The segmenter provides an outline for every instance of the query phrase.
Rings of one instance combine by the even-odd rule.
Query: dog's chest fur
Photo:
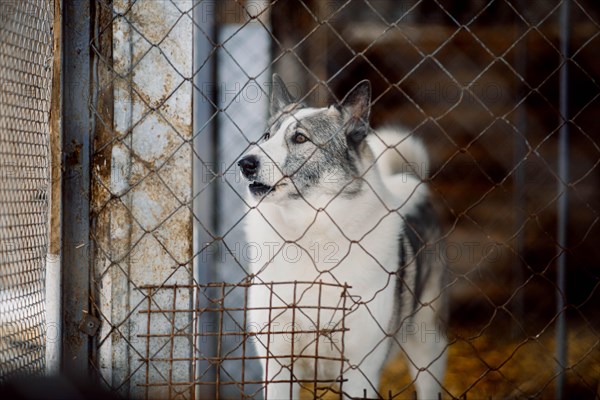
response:
[[[307,281],[321,281],[333,283],[346,283],[364,296],[368,294],[363,290],[375,287],[373,279],[387,280],[387,275],[395,273],[398,269],[399,251],[398,247],[403,223],[398,213],[389,211],[374,199],[366,195],[351,199],[336,198],[323,209],[316,210],[303,201],[291,201],[285,206],[277,204],[265,204],[250,212],[247,227],[247,238],[261,251],[252,257],[252,274],[258,274],[263,281],[283,282],[292,280]]]
[[[343,326],[350,329],[345,337],[346,353],[359,359],[365,355],[369,347],[358,343],[365,340],[363,332],[371,332],[369,339],[375,342],[383,339],[384,334],[378,323],[387,329],[387,323],[391,323],[396,284],[396,274],[399,264],[399,240],[403,223],[398,213],[389,211],[372,196],[366,195],[350,199],[338,198],[328,204],[324,211],[317,211],[302,201],[290,202],[286,207],[279,204],[264,204],[250,212],[247,227],[249,240],[260,254],[253,254],[250,270],[260,282],[322,282],[349,286],[346,298],[346,315]],[[294,293],[293,284],[275,286],[272,290],[267,286],[253,286],[250,299],[252,309],[295,304],[304,310],[295,314],[291,311],[273,313],[269,316],[267,311],[253,311],[251,317],[256,325],[263,326],[268,322],[272,325],[303,330],[326,329],[341,326],[343,300],[341,287],[298,284]],[[333,338],[320,337],[319,356],[339,357],[341,334],[337,333]],[[312,354],[316,352],[314,336],[301,334],[296,340],[294,353]],[[338,371],[337,365],[321,366],[320,371]],[[290,343],[279,343],[289,351]],[[357,350],[360,354],[352,355]]]

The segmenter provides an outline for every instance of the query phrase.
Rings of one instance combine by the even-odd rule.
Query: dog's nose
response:
[[[259,166],[259,161],[257,157],[252,155],[250,155],[243,158],[238,161],[238,165],[241,169],[242,173],[247,177],[254,175],[257,173]]]

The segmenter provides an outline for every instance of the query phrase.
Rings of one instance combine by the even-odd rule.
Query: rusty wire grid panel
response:
[[[268,382],[286,385],[292,394],[292,384],[299,384],[306,395],[317,398],[340,393],[343,389],[345,361],[344,355],[344,321],[352,303],[347,294],[348,286],[318,282],[296,282],[218,283],[193,286],[146,286],[142,288],[147,294],[147,305],[138,311],[147,318],[145,325],[140,327],[136,336],[146,345],[143,357],[145,382],[137,384],[144,388],[146,399],[161,396],[172,398],[193,398],[198,386],[207,386],[214,390],[213,398],[261,398],[268,395],[263,388],[266,381],[246,377],[245,364],[258,360],[265,364],[278,363],[282,369],[291,369],[292,381],[273,378]],[[271,293],[268,304],[250,304],[248,291],[266,289]],[[314,377],[308,379],[294,375],[294,365],[308,363],[314,367]],[[180,368],[194,369],[196,378],[190,381],[177,381],[172,372]],[[339,295],[337,304],[324,304],[320,296],[324,290],[333,290]],[[268,349],[275,340],[287,342],[288,353],[280,354]],[[269,322],[252,320],[252,312],[265,312],[269,314]],[[321,368],[337,369],[335,379],[323,379]],[[216,355],[204,354],[201,347],[207,342],[216,347]],[[215,325],[198,323],[203,314],[212,314]],[[279,295],[285,292],[294,294],[292,303],[286,303]],[[266,357],[258,356],[254,350],[257,345],[266,348]],[[195,291],[195,306],[191,307],[188,295]],[[242,305],[237,300],[236,291],[245,299]],[[195,347],[192,355],[186,354],[189,346]],[[185,293],[185,301],[178,300],[181,293]],[[226,394],[220,392],[227,387]]]
[[[52,41],[53,1],[0,1],[0,382],[13,375],[43,373],[45,369],[45,268],[48,240],[48,192],[50,174],[49,147],[49,119],[52,67]]]

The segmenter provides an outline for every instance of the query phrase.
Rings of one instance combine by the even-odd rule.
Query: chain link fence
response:
[[[49,236],[49,212],[48,195],[50,174],[49,143],[49,119],[53,56],[52,41],[53,5],[51,1],[0,1],[0,382],[4,382],[12,376],[30,374],[44,374],[46,365],[45,284],[45,270]]]
[[[103,384],[127,398],[263,398],[280,392],[291,398],[297,389],[311,398],[338,398],[344,394],[381,398],[412,398],[424,378],[444,397],[598,397],[600,375],[599,295],[598,230],[600,148],[598,144],[599,70],[596,51],[600,35],[600,7],[584,0],[535,2],[508,1],[470,2],[350,0],[346,1],[93,1],[91,112],[95,126],[91,165],[92,263],[90,313],[101,322],[94,332],[90,364]],[[281,75],[291,96],[311,106],[361,110],[360,96],[343,98],[361,79],[371,83],[370,124],[376,129],[402,126],[406,143],[417,140],[424,144],[430,161],[416,166],[419,181],[403,170],[395,184],[407,191],[406,205],[427,191],[440,224],[439,236],[422,236],[430,226],[398,204],[366,210],[379,241],[353,236],[348,221],[365,221],[358,207],[337,215],[329,203],[316,205],[298,186],[305,169],[331,141],[326,139],[293,172],[273,155],[274,137],[264,142],[265,129],[283,122],[268,121],[273,71]],[[298,191],[295,202],[280,208],[285,224],[277,223],[268,201],[252,204],[237,162],[249,154],[269,158],[273,176],[289,179]],[[328,191],[332,204],[349,196],[346,188],[364,181],[383,155],[379,154],[341,186],[339,174],[318,189]],[[320,216],[327,215],[334,234],[317,248],[310,247],[311,231]],[[402,290],[400,308],[413,311],[396,326],[383,317],[394,299],[388,295]],[[446,271],[434,294],[425,291],[427,257]],[[390,337],[400,352],[375,373],[369,360],[385,351]],[[404,231],[393,230],[407,242],[388,242],[377,226],[394,217]],[[444,327],[417,324],[410,318],[432,309]],[[343,272],[357,260],[378,270],[370,276]],[[275,238],[269,243],[252,237],[257,222]],[[369,276],[387,277],[372,292],[360,290]],[[435,357],[423,360],[414,357],[413,348],[437,348]],[[390,248],[396,249],[393,264],[377,259]],[[399,141],[385,142],[382,152],[404,149]],[[310,218],[299,221],[300,204],[311,206]],[[288,266],[284,273],[267,275],[268,265]],[[373,197],[386,197],[379,185],[367,185]],[[287,250],[292,248],[311,259],[303,263]],[[448,358],[445,374],[430,375]],[[324,157],[319,165],[331,169],[333,157]],[[288,124],[303,122],[302,115],[288,108],[295,117]],[[302,223],[304,236],[292,229]]]

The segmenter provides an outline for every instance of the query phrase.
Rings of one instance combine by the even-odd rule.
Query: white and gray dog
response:
[[[377,131],[370,129],[371,87],[366,79],[355,86],[340,103],[324,108],[312,108],[294,100],[282,80],[274,74],[268,131],[238,162],[243,177],[250,182],[247,199],[251,207],[246,219],[246,232],[255,254],[249,257],[254,283],[250,289],[248,322],[256,331],[255,342],[264,371],[266,397],[270,399],[297,398],[302,382],[343,379],[342,388],[345,397],[376,398],[382,369],[387,359],[399,349],[406,357],[420,399],[438,398],[446,366],[447,343],[443,328],[446,318],[447,302],[444,289],[446,267],[441,256],[440,233],[423,179],[427,169],[427,155],[421,143],[410,135],[394,128]],[[345,315],[341,310],[341,284],[348,285]]]

